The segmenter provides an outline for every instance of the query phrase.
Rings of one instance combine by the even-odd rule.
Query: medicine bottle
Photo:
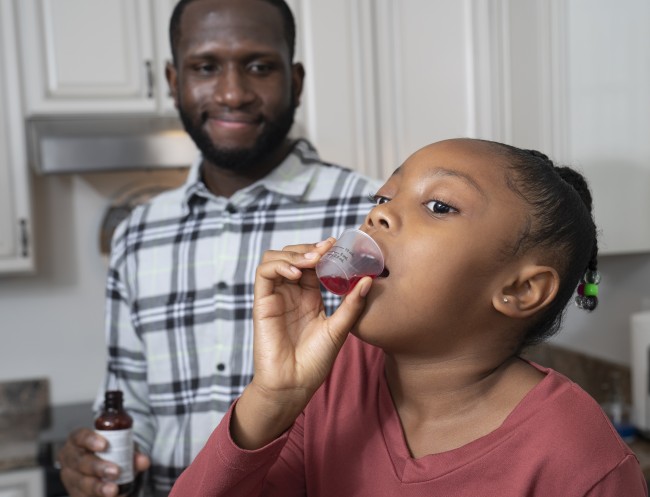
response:
[[[95,432],[107,439],[108,445],[107,450],[97,453],[98,457],[116,464],[120,467],[120,473],[117,481],[119,495],[129,494],[134,488],[134,474],[133,469],[134,447],[132,431],[133,419],[123,408],[123,393],[119,390],[105,391],[105,398],[103,410],[95,420]]]

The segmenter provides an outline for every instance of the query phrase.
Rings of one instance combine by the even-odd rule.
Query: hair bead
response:
[[[597,297],[598,295],[598,285],[593,283],[585,283],[584,288],[584,295],[587,296],[592,296]]]
[[[589,269],[585,273],[580,284],[577,287],[577,295],[575,298],[575,303],[578,308],[588,311],[593,311],[598,305],[599,284],[601,280],[601,275],[597,270]]]
[[[584,281],[587,283],[598,285],[601,281],[601,277],[600,273],[596,270],[590,270],[592,269],[588,270],[587,270],[584,277]]]

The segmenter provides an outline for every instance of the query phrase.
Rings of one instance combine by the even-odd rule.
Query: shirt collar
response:
[[[287,156],[271,173],[245,188],[235,193],[231,199],[216,196],[210,192],[202,179],[200,174],[203,158],[200,152],[193,162],[184,186],[183,208],[188,214],[194,204],[203,204],[209,200],[236,202],[238,198],[246,197],[262,188],[299,201],[306,194],[312,182],[316,169],[310,166],[314,163],[321,163],[318,153],[311,143],[305,139],[298,139]]]

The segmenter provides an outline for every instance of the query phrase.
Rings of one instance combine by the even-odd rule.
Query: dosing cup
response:
[[[325,288],[336,295],[344,295],[350,292],[359,281],[365,276],[376,277],[384,270],[384,258],[378,245],[369,235],[360,230],[346,230],[340,236],[333,247],[323,255],[316,267],[317,276]]]

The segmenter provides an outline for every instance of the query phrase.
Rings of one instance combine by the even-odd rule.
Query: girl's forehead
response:
[[[429,161],[435,164],[441,162],[452,164],[465,164],[476,167],[483,168],[490,165],[494,165],[497,162],[503,163],[503,156],[497,152],[494,145],[479,140],[469,139],[451,139],[434,143],[426,146],[417,151],[412,157],[414,160],[424,160]]]
[[[497,153],[493,146],[481,142],[477,140],[463,139],[455,139],[435,143],[422,148],[409,157],[400,167],[396,169],[391,177],[406,179],[425,180],[429,178],[433,179],[448,176],[456,177],[470,184],[480,191],[489,187],[497,187],[506,186],[508,170],[503,154]]]

